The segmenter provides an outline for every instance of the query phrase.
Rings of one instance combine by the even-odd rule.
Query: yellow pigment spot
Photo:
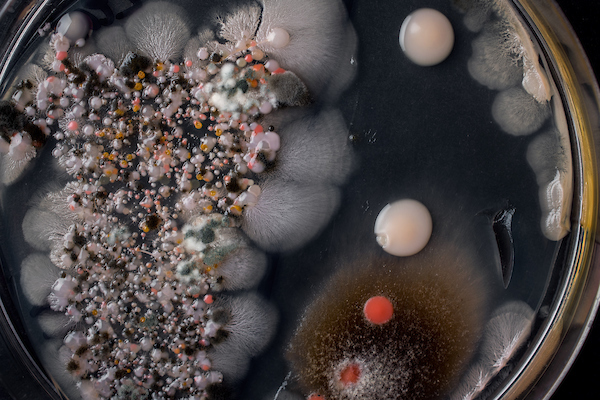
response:
[[[200,181],[201,180],[203,180],[203,175],[199,174],[197,174],[196,177],[196,179]]]
[[[142,90],[143,86],[141,82],[137,82],[134,87],[134,90],[138,91]]]
[[[219,128],[217,128],[215,132],[216,136],[221,136],[223,132],[223,130]]]
[[[201,144],[200,148],[201,148],[202,151],[206,152],[208,150],[208,146],[205,144]]]
[[[93,316],[97,316],[98,312],[95,308],[94,311],[93,309],[91,313]]]
[[[134,105],[133,107],[133,111],[136,112],[138,112],[140,110],[140,106],[138,105]]]
[[[145,73],[143,71],[139,71],[137,75],[139,77],[137,78],[143,79],[145,77]]]
[[[196,129],[201,129],[203,125],[202,124],[200,121],[196,121],[195,120],[194,125]]]

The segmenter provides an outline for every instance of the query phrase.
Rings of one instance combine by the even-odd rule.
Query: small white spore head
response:
[[[375,226],[374,230],[378,244],[388,253],[397,256],[410,256],[415,254],[422,250],[429,241],[432,231],[432,218],[427,208],[421,203],[415,200],[409,199],[403,199],[387,205],[381,210],[375,222]]]
[[[423,8],[415,11],[408,15],[404,21],[401,27],[399,39],[400,45],[406,56],[412,61],[421,66],[432,66],[440,63],[448,57],[452,50],[454,43],[454,34],[452,26],[447,17],[437,10],[427,8]]]

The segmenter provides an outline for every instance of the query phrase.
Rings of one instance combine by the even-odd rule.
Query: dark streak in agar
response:
[[[492,225],[496,240],[500,257],[501,267],[501,271],[503,280],[504,288],[507,288],[510,282],[512,276],[514,264],[514,241],[512,233],[512,222],[515,211],[514,207],[499,210],[494,216]]]

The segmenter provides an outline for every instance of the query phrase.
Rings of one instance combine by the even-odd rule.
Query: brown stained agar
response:
[[[486,304],[486,297],[480,277],[463,251],[448,246],[444,248],[427,248],[416,256],[405,258],[386,256],[366,258],[343,267],[330,281],[321,294],[309,307],[289,346],[287,357],[305,394],[317,393],[329,400],[340,399],[436,399],[446,395],[457,383],[474,353],[480,338]],[[376,326],[364,318],[363,307],[368,298],[379,295],[388,297],[394,305],[394,315],[388,323]],[[340,373],[350,365],[358,365],[361,372],[357,382],[348,384],[340,381]]]

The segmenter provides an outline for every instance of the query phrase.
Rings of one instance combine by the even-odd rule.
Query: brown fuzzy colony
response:
[[[470,267],[469,260],[454,248],[436,252],[427,249],[418,255],[407,258],[384,257],[361,260],[342,269],[309,307],[293,338],[287,355],[305,394],[316,393],[328,400],[417,399],[436,399],[445,395],[455,384],[471,358],[479,339],[485,299],[480,280]],[[366,319],[363,312],[365,301],[374,296],[385,296],[393,303],[394,311],[392,320],[377,326]]]

